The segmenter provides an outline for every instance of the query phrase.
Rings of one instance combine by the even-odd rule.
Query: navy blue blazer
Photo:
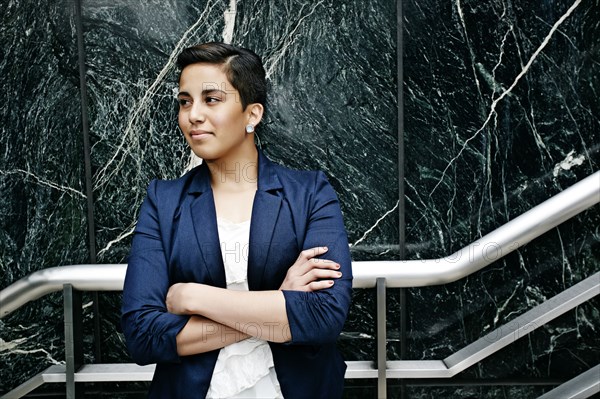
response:
[[[330,288],[314,292],[283,291],[292,341],[283,344],[269,342],[273,355],[275,370],[285,398],[341,398],[346,366],[336,347],[336,341],[344,324],[350,304],[352,276],[349,247],[338,199],[323,172],[292,170],[271,162],[259,150],[258,165],[258,186],[252,210],[248,258],[248,282],[250,290],[275,290],[279,288],[288,270],[302,250],[325,245],[330,249],[321,257],[339,262],[343,276]],[[225,288],[226,284],[216,221],[216,215],[208,168],[204,163],[176,180],[154,180],[149,185],[146,198],[142,205],[132,244],[123,293],[122,324],[129,352],[137,364],[157,364],[149,395],[153,398],[205,398],[208,389],[219,350],[191,356],[177,356],[176,336],[188,321],[189,316],[171,314],[166,310],[165,297],[170,286],[179,282],[194,282]]]

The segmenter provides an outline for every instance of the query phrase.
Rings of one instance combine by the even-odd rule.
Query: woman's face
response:
[[[237,152],[254,145],[253,135],[245,133],[245,126],[249,123],[255,124],[259,121],[254,121],[250,106],[244,112],[238,91],[231,84],[222,70],[220,65],[197,63],[185,67],[180,76],[178,97],[179,105],[178,122],[187,142],[196,155],[206,160],[215,160],[231,155],[235,156]]]

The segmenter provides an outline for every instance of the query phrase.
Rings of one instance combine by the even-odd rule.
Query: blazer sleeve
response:
[[[146,198],[141,206],[139,218],[133,239],[126,274],[123,292],[122,313],[121,320],[127,347],[134,361],[139,364],[147,364],[161,362],[176,362],[180,360],[177,353],[176,336],[189,320],[189,316],[184,316],[172,314],[167,311],[165,300],[170,284],[166,257],[162,242],[158,213],[158,202],[156,194],[157,181],[152,181],[148,188]]]
[[[351,259],[346,231],[344,225],[338,198],[323,172],[317,172],[312,199],[312,205],[309,217],[303,248],[307,249],[319,246],[328,246],[328,251],[321,258],[332,260],[340,264],[341,278],[335,280],[334,285],[330,288],[312,292],[290,291],[284,289],[283,293],[285,298],[287,315],[292,339],[288,344],[321,344],[335,342],[343,328],[347,315],[351,299],[352,287],[352,278]]]

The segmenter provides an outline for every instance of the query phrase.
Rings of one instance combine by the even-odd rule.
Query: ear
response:
[[[246,122],[255,126],[259,124],[262,119],[263,114],[264,112],[264,108],[262,104],[258,103],[248,104],[246,112],[248,116],[248,121]]]

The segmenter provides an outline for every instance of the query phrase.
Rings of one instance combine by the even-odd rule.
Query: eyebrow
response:
[[[204,96],[214,92],[218,92],[226,95],[228,94],[224,91],[219,89],[206,89],[201,92],[202,97],[203,96]],[[177,93],[177,97],[186,96],[191,97],[190,93],[185,91]]]

